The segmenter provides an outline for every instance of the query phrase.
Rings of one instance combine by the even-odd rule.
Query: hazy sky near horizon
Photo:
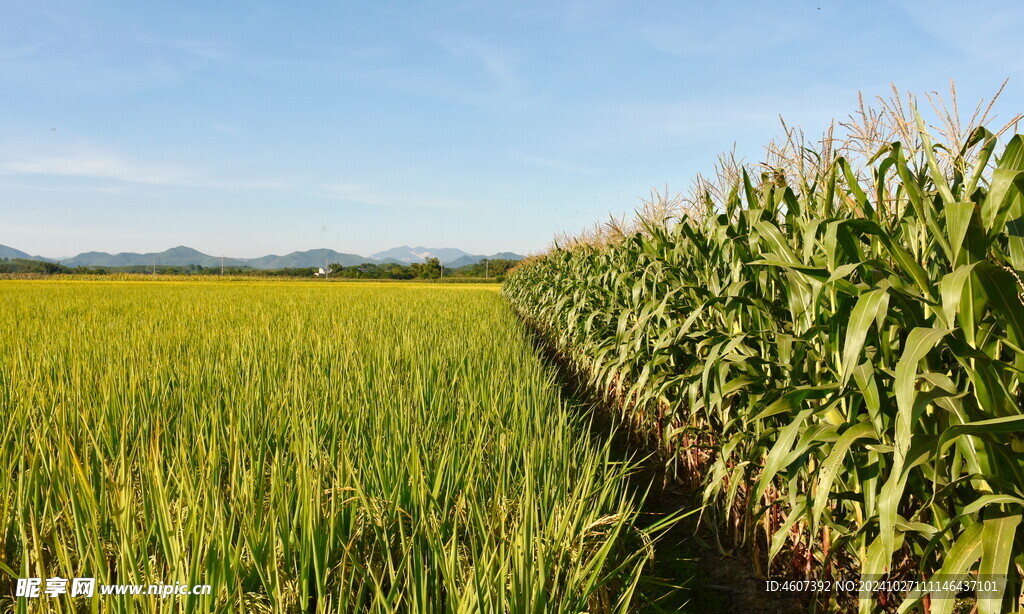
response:
[[[210,254],[246,257],[323,247],[364,255],[402,244],[461,248],[474,253],[539,251],[560,230],[575,232],[610,215],[631,211],[656,186],[684,192],[696,173],[711,171],[717,154],[732,147],[747,160],[759,159],[764,144],[779,132],[778,115],[815,133],[854,110],[859,90],[869,97],[887,93],[890,82],[917,93],[944,89],[955,78],[964,112],[1010,77],[998,108],[1003,118],[1024,110],[1024,60],[1014,47],[1024,26],[1024,4],[1017,2],[634,2],[630,1],[382,2],[7,2],[0,12],[0,244],[54,258],[86,251],[159,251],[182,243]]]

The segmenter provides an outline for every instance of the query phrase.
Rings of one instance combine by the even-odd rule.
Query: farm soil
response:
[[[530,334],[538,354],[556,376],[564,395],[589,426],[589,435],[595,442],[604,443],[611,439],[611,450],[615,460],[637,464],[639,470],[631,476],[630,486],[639,496],[646,492],[642,512],[649,517],[652,524],[673,513],[692,511],[664,533],[655,547],[655,559],[645,580],[639,588],[643,613],[696,612],[711,614],[795,614],[807,611],[807,605],[786,597],[769,595],[765,590],[764,580],[756,576],[752,556],[748,550],[739,549],[727,554],[720,551],[709,528],[698,523],[699,496],[666,479],[662,465],[643,436],[623,426],[616,411],[598,399],[539,333],[531,330]]]

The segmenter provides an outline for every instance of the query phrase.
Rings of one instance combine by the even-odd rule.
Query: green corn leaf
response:
[[[942,306],[943,323],[950,328],[954,328],[956,317],[960,308],[964,288],[969,283],[971,273],[979,263],[972,263],[957,268],[951,273],[944,276],[939,284],[939,290]]]
[[[1011,267],[1019,271],[1024,269],[1024,217],[1020,217],[1007,221],[1006,228],[1006,236],[1008,252]]]
[[[892,554],[898,546],[896,542],[896,535],[897,509],[902,498],[912,469],[935,458],[934,451],[934,440],[937,438],[920,435],[913,441],[904,461],[900,459],[898,449],[894,450],[894,462],[889,477],[883,485],[878,497],[879,539],[882,547],[888,555]]]
[[[756,223],[754,226],[766,241],[770,247],[772,252],[777,255],[778,259],[791,265],[802,265],[789,243],[775,224],[761,221]]]
[[[856,175],[848,161],[843,156],[836,159],[835,164],[843,171],[847,187],[853,195],[859,205],[864,211],[865,217],[872,218],[874,213],[871,207],[866,194],[861,187]]]
[[[978,185],[996,146],[996,139],[994,134],[984,127],[977,127],[970,136],[965,144],[964,150],[969,149],[980,142],[983,144],[976,160],[972,171],[964,186],[963,194],[963,198],[967,199],[971,198]]]
[[[867,292],[861,295],[852,312],[847,330],[842,361],[843,370],[840,383],[842,387],[846,386],[858,363],[871,324],[878,316],[880,312],[884,312],[888,305],[888,293],[882,289]]]
[[[951,262],[955,264],[959,262],[961,252],[976,206],[974,202],[954,202],[946,205],[945,216],[947,238],[951,248],[952,258]]]
[[[784,460],[789,453],[799,433],[799,428],[803,421],[814,411],[812,407],[799,412],[790,423],[781,429],[777,440],[766,458],[764,468],[758,481],[752,501],[759,502],[767,487],[771,484],[775,476],[784,466]]]
[[[892,551],[902,545],[904,538],[902,533],[896,533],[893,537],[893,545],[888,547],[884,545],[881,537],[876,537],[868,547],[864,558],[861,562],[860,568],[862,577],[879,578],[887,573]],[[876,599],[874,594],[863,589],[859,594],[858,601],[860,614],[872,614],[875,610]]]
[[[911,428],[913,404],[915,396],[915,384],[917,377],[919,363],[951,330],[942,328],[927,328],[919,327],[911,330],[904,345],[904,350],[897,364],[894,385],[898,411],[896,420],[894,441],[896,450],[896,466],[900,467],[910,446]]]
[[[1024,169],[1024,140],[1021,135],[1015,135],[1008,143],[993,175],[989,189],[981,208],[981,218],[989,237],[994,237],[1003,230],[1005,223],[1014,207],[1019,202],[1022,188],[1019,182],[1021,173]]]
[[[884,430],[881,418],[881,398],[875,376],[875,372],[869,363],[866,361],[854,369],[854,379],[863,398],[870,419],[876,430],[881,433]]]
[[[1014,496],[1002,494],[1004,495],[983,495],[979,497],[962,509],[961,515],[966,516],[972,515],[980,511],[985,507],[989,505],[1013,505],[1024,509],[1024,499]]]
[[[860,268],[863,263],[857,262],[855,263],[850,263],[838,266],[834,269],[826,280],[826,283],[830,283],[844,278]]]
[[[988,519],[984,521],[981,539],[982,543],[982,552],[978,575],[985,580],[990,580],[998,576],[1004,577],[1007,573],[1009,564],[1013,550],[1013,543],[1016,533],[1016,528],[1020,524],[1022,516],[1018,514],[999,518]],[[1001,592],[999,598],[990,597],[978,600],[978,614],[999,614],[1004,611],[1002,606]]]
[[[827,384],[819,386],[798,386],[788,392],[780,398],[769,405],[749,419],[750,423],[761,421],[771,416],[788,412],[795,413],[799,412],[801,403],[808,399],[822,399],[838,387],[834,384]]]
[[[963,424],[957,424],[950,426],[943,431],[937,442],[936,455],[941,456],[956,438],[967,435],[973,435],[1003,433],[1012,433],[1024,431],[1024,415],[1014,415],[985,420],[975,421]]]
[[[943,563],[936,575],[949,579],[960,577],[967,573],[982,555],[982,539],[983,527],[981,523],[976,523],[966,528],[958,537],[946,555]],[[932,593],[932,614],[951,614],[955,601],[952,595],[944,594],[940,597],[937,593]]]
[[[759,207],[758,199],[755,191],[752,185],[746,169],[743,169],[742,176],[742,181],[748,208],[755,209]]]
[[[818,480],[812,508],[812,530],[817,527],[819,519],[827,504],[833,481],[838,472],[843,465],[848,450],[856,440],[865,437],[875,437],[873,425],[866,423],[859,423],[847,429],[833,446],[832,450],[818,471]]]

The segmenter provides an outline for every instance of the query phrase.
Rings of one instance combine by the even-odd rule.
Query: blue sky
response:
[[[1003,118],[1024,110],[1024,58],[1017,48],[1024,21],[1024,3],[1014,2],[592,2],[311,2],[295,3],[7,2],[0,11],[0,243],[56,258],[84,251],[157,251],[183,243],[214,255],[247,257],[323,247],[364,255],[401,244],[457,247],[476,253],[539,251],[558,230],[577,231],[611,214],[631,211],[655,186],[684,191],[695,174],[711,170],[716,154],[735,145],[739,155],[755,160],[778,128],[779,115],[813,133],[854,110],[858,90],[869,96],[886,93],[890,82],[917,93],[944,89],[954,77],[962,100],[974,102],[1011,78],[999,105]]]

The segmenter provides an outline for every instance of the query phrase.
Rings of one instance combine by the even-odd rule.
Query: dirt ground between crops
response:
[[[695,515],[684,519],[660,541],[652,571],[653,576],[670,574],[674,568],[685,583],[681,589],[665,599],[667,609],[656,603],[647,606],[647,612],[675,611],[709,613],[787,614],[805,612],[807,606],[783,595],[772,595],[766,592],[764,580],[756,576],[749,551],[738,551],[727,555],[720,552],[714,545],[714,537],[706,527],[698,527]],[[681,509],[694,509],[697,505],[687,495],[654,492],[646,507],[662,508],[665,513]]]
[[[696,514],[691,514],[678,523],[659,540],[651,570],[639,589],[644,604],[642,612],[698,612],[704,614],[793,614],[807,611],[807,606],[783,595],[766,593],[764,580],[756,576],[750,552],[739,550],[728,555],[720,552],[709,529],[698,524]],[[614,412],[596,402],[588,389],[538,335],[532,334],[536,350],[556,374],[565,396],[588,421],[590,438],[605,443],[610,437],[614,459],[626,462],[640,460],[640,471],[631,477],[631,487],[638,492],[648,491],[642,512],[652,523],[681,510],[697,510],[701,505],[694,495],[671,485],[659,487],[665,482],[657,461],[643,462],[652,453],[644,444],[631,437],[627,429],[616,427]]]
[[[647,584],[642,591],[646,603],[643,612],[698,612],[704,614],[795,614],[807,611],[807,605],[785,595],[776,595],[766,592],[764,580],[757,577],[750,552],[743,549],[724,555],[715,545],[715,538],[708,527],[700,525],[695,513],[684,518],[659,540]],[[699,498],[671,486],[660,489],[653,489],[648,493],[643,510],[652,523],[680,510],[697,510],[700,506]],[[647,453],[616,429],[612,448],[621,461],[630,460]],[[634,490],[645,490],[652,484],[661,484],[663,479],[656,468],[649,468],[634,475],[631,480]],[[606,440],[614,428],[608,415],[592,423],[591,436]]]

